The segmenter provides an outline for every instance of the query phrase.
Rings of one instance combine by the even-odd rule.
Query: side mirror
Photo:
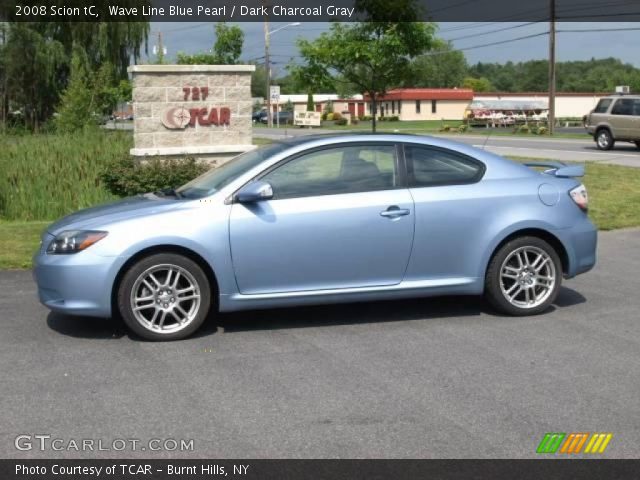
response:
[[[237,192],[235,196],[235,201],[239,203],[252,203],[273,198],[273,191],[272,187],[268,182],[260,181],[255,181],[246,185]]]

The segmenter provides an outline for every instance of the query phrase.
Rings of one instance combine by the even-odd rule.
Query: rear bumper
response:
[[[37,285],[40,302],[50,310],[67,314],[101,317],[111,317],[111,295],[113,283],[116,275],[126,259],[119,257],[101,257],[86,251],[71,255],[48,255],[41,252],[33,257],[33,277]]]

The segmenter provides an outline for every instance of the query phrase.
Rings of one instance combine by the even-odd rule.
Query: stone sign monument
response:
[[[252,123],[251,74],[256,68],[252,65],[136,65],[128,68],[133,78],[134,147],[130,153],[141,160],[153,158],[177,158],[192,157],[217,165],[241,153],[254,148],[252,144]]]

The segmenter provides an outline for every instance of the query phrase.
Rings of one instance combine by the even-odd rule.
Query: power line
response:
[[[520,28],[527,26],[534,25],[540,22],[530,22],[512,26],[506,27],[486,32],[482,32],[474,34],[467,35],[446,40],[451,41],[456,41],[465,39],[470,38],[475,38],[481,36],[488,35],[500,32]]]
[[[499,41],[478,45],[467,47],[459,48],[455,48],[451,50],[446,50],[427,52],[421,56],[429,56],[445,54],[449,53],[453,51],[466,51],[509,43],[526,39],[534,38],[550,34],[548,30],[547,31],[535,34],[518,37],[505,40]]]
[[[624,27],[620,28],[608,28],[586,29],[565,29],[557,30],[558,33],[575,33],[580,32],[584,33],[595,32],[605,32],[628,31],[639,31],[640,27]]]

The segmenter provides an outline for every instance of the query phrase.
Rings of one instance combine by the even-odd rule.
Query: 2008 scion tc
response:
[[[34,258],[34,273],[41,302],[52,310],[71,314],[106,317],[119,312],[130,329],[148,340],[184,339],[198,329],[210,313],[259,308],[453,294],[484,294],[494,308],[509,315],[533,315],[545,311],[557,296],[562,280],[590,270],[596,261],[596,230],[587,217],[587,191],[574,177],[583,176],[583,166],[550,165],[542,172],[475,148],[440,139],[405,135],[369,135],[305,136],[272,144],[240,156],[173,191],[144,195],[74,213],[51,225],[43,235],[41,248]]]

